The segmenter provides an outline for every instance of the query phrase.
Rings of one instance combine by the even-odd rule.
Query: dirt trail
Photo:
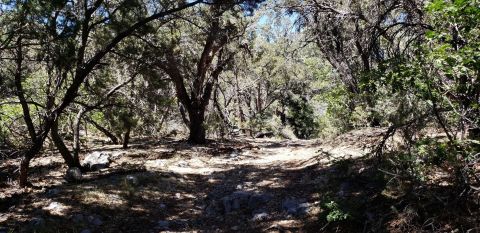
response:
[[[22,195],[21,202],[11,203],[6,212],[0,215],[0,225],[20,231],[57,232],[240,232],[319,232],[318,221],[320,206],[325,190],[334,195],[347,189],[331,179],[342,171],[330,166],[331,162],[346,158],[358,158],[365,154],[371,141],[378,138],[378,133],[359,139],[352,134],[329,141],[285,141],[264,139],[260,140],[236,140],[228,142],[215,142],[203,147],[193,146],[180,142],[144,142],[134,145],[128,150],[122,150],[114,146],[104,147],[97,150],[112,154],[112,163],[109,168],[85,175],[81,183],[66,183],[62,175],[66,169],[57,155],[48,155],[34,161],[34,183],[43,183],[44,187]]]

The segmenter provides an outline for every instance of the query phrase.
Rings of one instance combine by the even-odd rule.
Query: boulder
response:
[[[236,191],[231,194],[222,198],[222,202],[224,211],[227,214],[233,211],[244,209],[252,210],[253,211],[264,206],[266,204],[273,199],[273,196],[269,194],[259,194],[242,191]]]
[[[255,194],[251,195],[249,199],[248,206],[251,209],[257,209],[261,207],[266,204],[273,199],[273,196],[269,194],[265,194],[261,193],[262,194]]]
[[[111,157],[112,157],[111,153],[103,152],[92,152],[85,157],[83,161],[83,166],[93,171],[97,171],[101,169],[108,168],[111,162]]]
[[[310,208],[310,204],[305,202],[300,201],[302,200],[292,199],[285,199],[282,203],[282,210],[284,210],[288,215],[297,216],[303,216],[308,214]]]
[[[80,168],[75,167],[73,168],[69,168],[66,173],[65,176],[65,180],[67,180],[69,182],[76,182],[82,180],[82,173],[80,169]]]

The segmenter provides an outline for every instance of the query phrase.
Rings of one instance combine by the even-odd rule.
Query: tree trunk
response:
[[[130,139],[131,127],[129,124],[127,127],[127,131],[125,133],[123,140],[123,149],[127,149],[128,147],[129,141]]]
[[[40,138],[36,140],[35,140],[32,146],[26,151],[25,152],[22,159],[20,163],[19,186],[24,187],[28,186],[28,174],[30,162],[33,157],[39,153],[43,145],[44,140],[40,140],[42,139]]]
[[[52,128],[50,134],[55,146],[59,151],[59,152],[65,161],[68,167],[71,168],[76,167],[80,168],[81,167],[80,162],[78,158],[73,156],[72,155],[65,144],[61,136],[59,135],[58,130],[58,120],[52,124]]]
[[[75,118],[74,124],[73,147],[73,156],[75,160],[79,160],[79,154],[81,149],[80,140],[80,132],[81,120],[85,112],[85,108],[81,108],[77,114]]]
[[[189,126],[190,132],[188,141],[195,144],[202,144],[206,143],[206,131],[204,125],[204,111],[193,111],[194,113],[189,113],[190,119],[190,124]]]
[[[104,134],[110,139],[112,143],[118,145],[119,143],[119,141],[117,137],[107,129],[102,126],[93,120],[89,118],[88,117],[87,121],[92,124],[95,128]]]

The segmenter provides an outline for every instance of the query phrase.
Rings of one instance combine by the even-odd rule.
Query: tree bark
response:
[[[71,168],[76,167],[80,168],[81,167],[80,162],[78,158],[73,156],[72,155],[65,144],[61,136],[59,135],[58,130],[58,120],[53,123],[52,128],[50,134],[55,146],[59,151],[59,152],[65,161],[68,167]]]
[[[190,132],[188,141],[195,144],[202,144],[206,143],[206,131],[204,125],[204,111],[198,111],[198,109],[193,110],[195,111],[190,111],[191,113],[189,114],[190,120],[190,124],[189,126]]]
[[[128,147],[129,141],[130,139],[131,127],[132,126],[128,125],[123,139],[123,143],[122,145],[123,149],[127,149]]]
[[[75,118],[74,125],[73,152],[73,156],[75,160],[79,160],[79,155],[81,147],[80,142],[80,131],[81,121],[83,116],[86,111],[86,109],[82,107],[77,114]]]
[[[118,145],[119,143],[119,139],[112,133],[107,129],[99,124],[93,120],[89,118],[87,118],[87,121],[92,124],[95,128],[104,134],[110,139],[112,143]]]
[[[38,137],[33,143],[31,147],[26,151],[25,151],[22,159],[20,163],[19,185],[20,187],[24,187],[28,186],[28,175],[30,162],[33,157],[39,153],[42,148],[45,137]]]

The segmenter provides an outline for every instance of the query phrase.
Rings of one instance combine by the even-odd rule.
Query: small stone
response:
[[[165,204],[161,203],[159,206],[160,209],[166,209],[167,206]]]
[[[103,222],[100,217],[95,215],[90,215],[92,216],[88,216],[87,219],[90,224],[97,226],[99,226],[103,224]]]
[[[235,210],[239,210],[239,209],[248,207],[248,201],[251,195],[250,193],[243,191],[237,191],[228,196],[223,198],[225,213],[228,213]]]
[[[74,214],[71,218],[71,220],[75,223],[80,223],[86,220],[85,219],[85,218],[83,214]]]
[[[158,221],[157,226],[158,229],[163,230],[167,230],[169,228],[170,224],[170,222],[169,221],[161,220],[162,221]]]
[[[352,183],[348,181],[347,181],[340,184],[340,188],[337,194],[339,197],[344,198],[348,197],[351,193],[352,185]]]
[[[68,182],[76,182],[81,180],[82,178],[82,173],[80,169],[76,167],[72,168],[69,168],[66,173],[65,178]]]
[[[179,167],[184,168],[189,167],[189,163],[185,161],[181,161],[176,165]]]
[[[62,203],[56,202],[51,202],[48,206],[43,208],[43,210],[48,211],[50,214],[55,215],[63,215],[64,213],[68,208],[64,205]]]
[[[57,188],[53,188],[46,191],[47,196],[51,197],[54,196],[58,195],[61,191]]]
[[[133,186],[137,186],[139,183],[139,181],[137,177],[133,175],[127,175],[125,178],[125,182],[129,185]]]
[[[50,205],[45,208],[48,210],[53,210],[61,208],[63,208],[63,205],[60,203],[56,202],[52,202],[49,204]]]
[[[178,200],[179,199],[181,198],[181,194],[180,193],[176,193],[175,196]]]
[[[41,228],[45,226],[45,220],[43,218],[39,217],[37,217],[33,218],[30,222],[30,226],[34,228]]]
[[[258,213],[254,214],[253,218],[251,219],[254,221],[262,221],[267,220],[269,216],[268,213],[264,212],[260,212],[262,213]]]
[[[295,214],[300,215],[308,215],[309,213],[310,208],[310,204],[308,203],[302,203],[300,204],[299,204],[296,212],[298,212]]]
[[[234,226],[230,228],[232,229],[230,230],[237,231],[241,228],[238,226]]]

